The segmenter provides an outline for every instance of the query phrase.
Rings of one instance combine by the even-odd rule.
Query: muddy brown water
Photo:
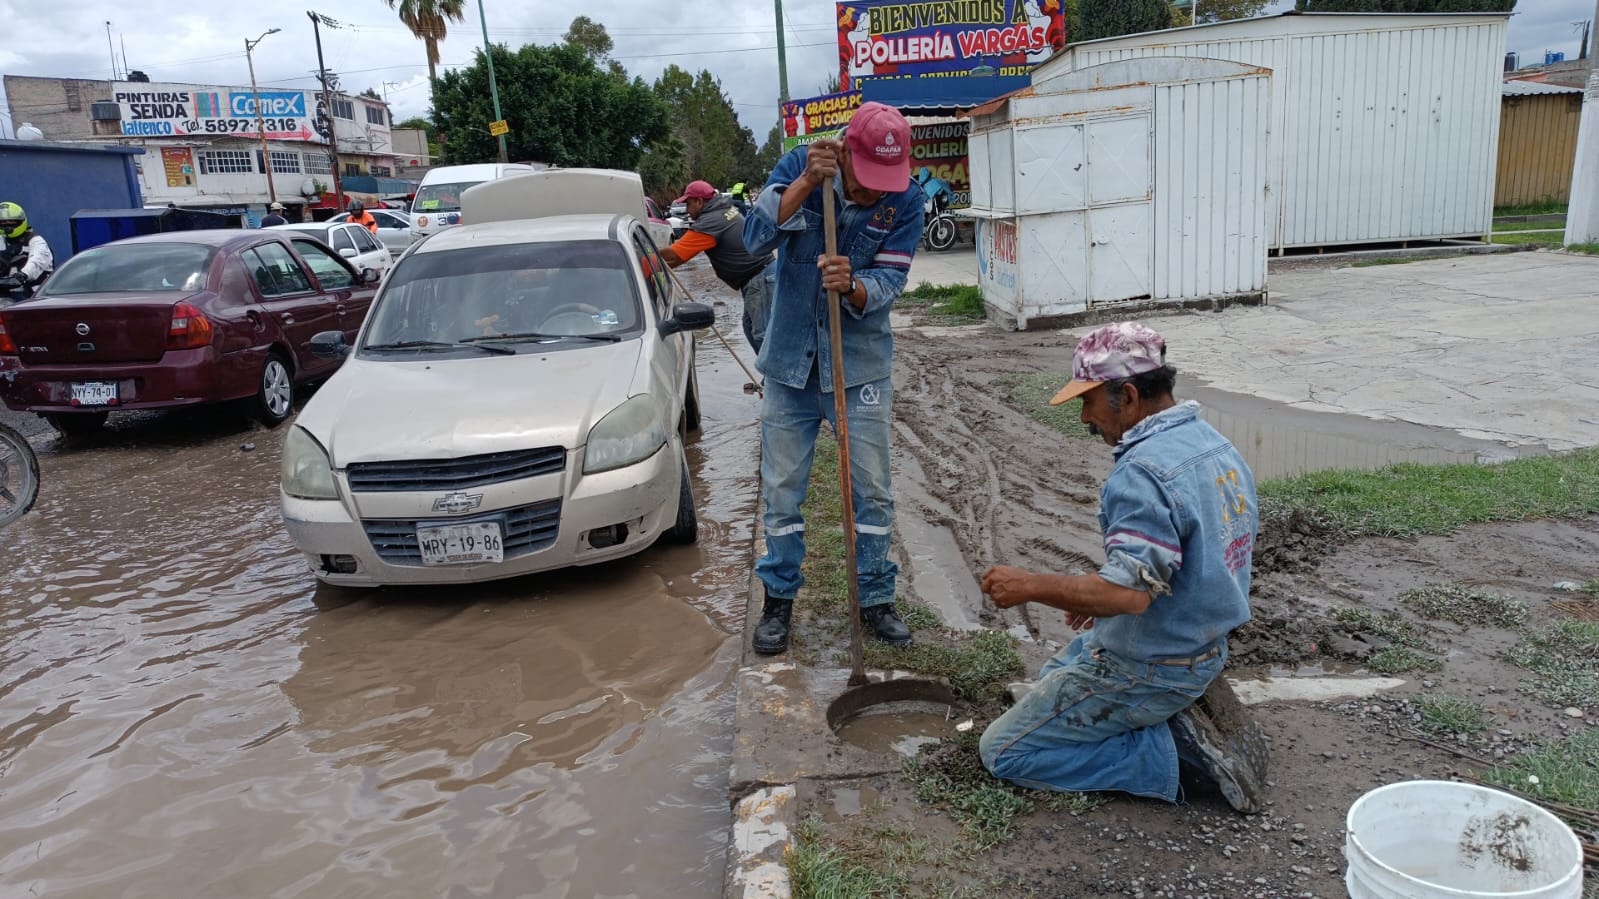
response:
[[[113,422],[113,432],[82,445],[38,439],[45,486],[36,511],[0,534],[0,896],[706,896],[721,889],[728,824],[727,778],[733,691],[756,495],[756,398],[743,394],[744,375],[708,334],[699,344],[705,430],[689,451],[699,487],[700,544],[658,549],[609,565],[473,587],[347,591],[318,587],[282,530],[275,495],[283,430],[251,430],[228,412],[136,416]],[[719,308],[723,332],[738,344],[737,302]]]

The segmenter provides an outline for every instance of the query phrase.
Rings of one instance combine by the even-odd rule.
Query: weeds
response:
[[[945,640],[922,638],[908,648],[895,648],[874,641],[865,647],[865,664],[873,668],[894,668],[947,678],[956,696],[966,701],[982,703],[995,701],[1001,696],[1007,684],[1023,676],[1026,671],[1018,653],[1016,639],[1001,631],[984,629],[979,631],[945,634]]]
[[[861,899],[865,897],[892,896],[903,892],[907,885],[905,877],[897,871],[881,871],[874,863],[875,859],[861,859],[841,846],[827,845],[820,821],[813,818],[804,821],[796,828],[795,837],[785,856],[794,896],[800,899]]]
[[[1431,656],[1427,656],[1405,647],[1391,646],[1377,651],[1370,656],[1367,662],[1368,668],[1377,673],[1391,675],[1414,671],[1430,672],[1442,669],[1441,661]]]
[[[1491,236],[1491,243],[1502,245],[1529,245],[1553,248],[1557,248],[1563,243],[1562,232],[1538,233],[1528,233],[1523,230],[1512,230],[1510,231],[1496,231]]]
[[[1594,580],[1586,582],[1580,589],[1592,596],[1599,597],[1599,580]]]
[[[948,320],[952,323],[964,323],[982,321],[987,317],[980,289],[976,286],[963,284],[937,285],[924,283],[902,293],[900,300],[902,304],[926,308],[931,315]]]
[[[1423,618],[1447,620],[1463,626],[1490,624],[1509,629],[1519,628],[1528,618],[1528,606],[1511,597],[1452,584],[1430,584],[1401,594],[1399,601]]]
[[[1505,654],[1508,661],[1530,672],[1533,676],[1521,684],[1521,689],[1552,705],[1590,708],[1599,703],[1599,622],[1567,620],[1555,624],[1532,636]]]
[[[1356,268],[1376,267],[1405,264],[1424,261],[1431,257],[1419,255],[1403,257],[1383,257],[1362,260],[1351,263],[1349,267]]]
[[[1352,629],[1368,633],[1385,639],[1401,647],[1436,652],[1441,650],[1429,641],[1418,626],[1395,613],[1389,613],[1379,616],[1363,609],[1343,608],[1336,611],[1334,618]]]
[[[1599,730],[1588,729],[1570,737],[1549,743],[1537,749],[1520,753],[1507,765],[1490,770],[1485,779],[1492,783],[1513,788],[1528,795],[1569,805],[1593,812],[1599,812]]]
[[[1566,251],[1571,252],[1589,255],[1599,255],[1599,242],[1590,242],[1592,243],[1572,244],[1567,246]]]
[[[1481,703],[1445,694],[1424,694],[1414,700],[1422,715],[1421,727],[1433,733],[1442,735],[1473,734],[1486,730],[1492,723],[1492,718]]]
[[[1568,212],[1569,204],[1551,201],[1544,202],[1496,207],[1493,211],[1493,217],[1505,217],[1564,214]]]
[[[1323,515],[1348,537],[1375,536],[1401,537],[1447,534],[1469,523],[1560,517],[1581,517],[1599,512],[1599,448],[1589,448],[1562,455],[1521,459],[1493,465],[1434,465],[1402,464],[1375,471],[1324,471],[1264,482],[1259,488],[1260,497]]]
[[[1024,375],[1007,375],[996,380],[995,384],[1012,405],[1046,426],[1072,437],[1099,441],[1080,420],[1081,400],[1075,399],[1059,406],[1050,406],[1050,400],[1071,380],[1071,376],[1046,373],[1036,373]]]

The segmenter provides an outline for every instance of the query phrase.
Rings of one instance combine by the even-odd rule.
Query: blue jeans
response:
[[[764,340],[775,285],[777,265],[775,260],[748,282],[741,290],[744,303],[742,322],[743,332],[754,353],[758,355]]]
[[[800,509],[806,495],[818,429],[823,420],[834,423],[834,395],[820,392],[817,372],[813,369],[805,388],[795,389],[767,379],[762,414],[762,477],[766,554],[757,562],[756,571],[771,598],[793,599],[804,582],[801,566],[805,556],[805,523]],[[892,386],[889,378],[847,389],[847,408],[859,587],[862,608],[894,601],[898,566],[888,558],[893,511],[890,469]]]
[[[1034,689],[983,732],[979,748],[984,765],[997,777],[1030,788],[1061,791],[1121,791],[1139,796],[1175,801],[1178,795],[1178,759],[1175,740],[1166,721],[1198,699],[1225,664],[1226,653],[1191,666],[1160,665],[1138,662],[1097,647],[1091,631],[1077,637],[1072,644],[1045,664]]]

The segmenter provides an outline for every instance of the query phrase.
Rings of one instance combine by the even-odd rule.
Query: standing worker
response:
[[[283,214],[287,208],[281,202],[273,202],[269,208],[269,214],[262,218],[260,227],[264,228],[278,226],[288,224],[287,220]]]
[[[836,427],[834,388],[846,391],[861,617],[880,640],[895,646],[908,646],[912,636],[894,606],[898,567],[888,558],[893,514],[890,472],[892,334],[888,316],[905,283],[923,228],[922,193],[909,179],[910,126],[896,109],[874,102],[861,105],[840,140],[817,141],[783,155],[745,224],[745,245],[756,254],[779,252],[766,347],[756,365],[767,381],[761,418],[762,474],[766,552],[755,568],[765,587],[764,609],[753,640],[756,653],[773,654],[787,649],[793,601],[803,583],[804,523],[802,512],[818,429],[824,418]],[[829,335],[828,289],[839,294],[846,384],[835,385]],[[833,191],[838,207],[836,244],[846,255],[826,256],[822,190]]]
[[[1036,685],[983,733],[978,750],[985,765],[997,777],[1031,788],[1064,791],[1120,791],[1170,802],[1178,798],[1180,760],[1217,784],[1230,805],[1244,813],[1260,811],[1266,764],[1265,741],[1218,677],[1226,663],[1228,634],[1250,619],[1249,594],[1258,505],[1251,470],[1231,442],[1198,417],[1198,403],[1174,400],[1175,369],[1166,363],[1165,339],[1144,325],[1128,322],[1104,326],[1080,340],[1073,357],[1073,380],[1051,400],[1056,405],[1081,396],[1081,421],[1113,448],[1115,464],[1102,489],[1099,517],[1106,562],[1096,573],[1077,575],[1040,574],[1000,565],[983,574],[982,589],[1002,609],[1031,602],[1063,611],[1068,625],[1081,632],[1068,647],[1044,664]]]
[[[373,216],[365,211],[364,204],[359,200],[354,200],[350,203],[348,220],[352,223],[362,225],[375,235],[378,230],[378,223]]]
[[[690,218],[688,228],[680,238],[669,247],[660,251],[660,257],[669,267],[676,268],[703,251],[719,279],[742,293],[744,299],[743,328],[746,338],[757,355],[761,352],[776,271],[770,251],[756,256],[745,249],[745,216],[705,181],[697,180],[688,184],[684,195],[674,202],[685,204]]]

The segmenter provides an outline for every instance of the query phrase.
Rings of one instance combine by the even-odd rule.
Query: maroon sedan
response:
[[[273,426],[291,415],[296,384],[328,377],[343,360],[312,355],[309,340],[319,331],[342,330],[352,345],[374,295],[378,273],[357,270],[311,236],[275,230],[217,230],[167,233],[118,241],[84,251],[62,265],[34,298],[0,309],[0,396],[11,409],[40,413],[64,434],[97,430],[110,412],[250,400],[262,422]]]

